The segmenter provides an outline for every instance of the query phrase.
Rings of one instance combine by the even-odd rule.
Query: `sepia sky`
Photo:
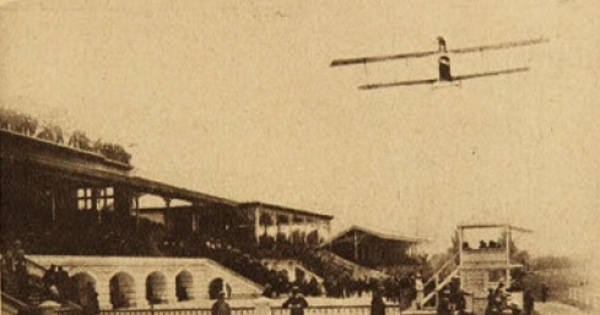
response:
[[[140,175],[239,201],[257,200],[335,215],[336,230],[354,224],[429,238],[432,251],[449,247],[453,229],[460,222],[507,221],[536,231],[521,238],[522,246],[534,253],[591,255],[592,243],[598,244],[600,225],[600,95],[597,53],[600,6],[595,0],[492,0],[478,3],[470,0],[394,1],[331,0],[327,1],[231,0],[28,0],[4,2],[0,11],[0,95],[5,106],[21,109],[72,128],[86,129],[88,136],[127,145]],[[549,44],[518,49],[454,56],[452,74],[465,74],[530,65],[530,72],[463,82],[462,87],[433,90],[429,85],[364,92],[357,85],[395,80],[436,78],[436,58],[334,68],[328,67],[332,59],[436,49],[438,35],[444,35],[450,49],[547,36]]]

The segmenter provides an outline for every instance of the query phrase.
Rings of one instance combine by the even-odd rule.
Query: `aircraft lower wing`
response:
[[[432,84],[438,81],[437,79],[425,79],[421,80],[401,81],[383,83],[371,84],[359,86],[359,89],[363,90],[367,90],[385,88],[403,86],[421,85]]]
[[[437,51],[424,51],[420,52],[415,52],[399,54],[378,56],[343,59],[337,59],[332,61],[330,65],[331,67],[342,66],[346,66],[378,62],[382,62],[400,59],[421,58],[431,56],[440,53]],[[460,54],[480,52],[490,50],[506,49],[539,44],[549,42],[549,40],[545,38],[539,38],[535,39],[506,42],[497,44],[468,47],[448,50],[449,53],[454,54]]]
[[[401,81],[382,83],[363,85],[358,87],[359,89],[364,90],[369,90],[402,86],[425,85],[432,84],[439,81],[438,79],[424,79],[420,80],[415,80]],[[515,73],[528,71],[530,67],[522,67],[520,68],[516,68],[501,70],[485,72],[473,74],[461,75],[453,77],[453,81],[449,82],[466,80],[499,75],[511,74]]]
[[[517,73],[520,72],[525,72],[529,70],[531,68],[527,67],[522,67],[520,68],[516,68],[501,70],[492,71],[474,74],[462,75],[456,76],[452,78],[455,80],[466,80],[479,78],[484,77],[500,75]]]

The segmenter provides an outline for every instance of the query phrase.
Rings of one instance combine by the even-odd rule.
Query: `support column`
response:
[[[192,222],[192,232],[194,233],[198,231],[199,229],[198,223],[198,219],[196,209],[195,207],[192,207],[192,212],[191,216]]]
[[[286,236],[290,242],[291,244],[294,241],[292,237],[294,226],[293,215],[289,214],[288,215],[288,223],[287,234]]]
[[[257,207],[254,209],[255,215],[255,237],[256,243],[258,246],[260,239],[260,220],[261,212],[259,207]]]
[[[133,201],[134,202],[134,206],[136,222],[136,229],[139,230],[140,224],[139,212],[139,208],[140,198],[138,194],[136,194]]]
[[[506,261],[507,265],[510,265],[510,260],[511,252],[510,254],[511,234],[511,230],[509,225],[507,224],[505,227],[505,231],[506,235],[505,237],[506,257]],[[510,268],[506,268],[506,288],[510,288],[511,286]]]
[[[464,230],[461,228],[459,228],[457,232],[458,233],[459,251],[459,265],[462,263],[463,251],[464,233]]]
[[[48,191],[50,195],[51,201],[51,214],[52,222],[55,222],[56,220],[56,200],[55,193],[53,189],[49,189]]]
[[[274,225],[276,229],[275,238],[275,242],[276,240],[277,235],[279,232],[279,228],[277,216],[277,213],[273,213],[272,216],[273,227]]]
[[[146,298],[146,275],[137,275],[139,276],[135,276],[136,298],[135,304],[137,308],[149,308],[150,304]]]
[[[307,244],[307,237],[308,235],[307,230],[308,221],[306,217],[301,217],[303,218],[301,223],[302,225],[301,229],[303,237],[303,240],[304,244]]]
[[[176,285],[175,276],[169,277],[168,275],[164,275],[167,277],[166,289],[166,293],[168,302],[166,303],[171,304],[175,304],[179,301],[178,300],[176,292]]]
[[[354,261],[357,262],[358,260],[358,238],[357,233],[358,232],[354,231],[353,236],[354,255]]]
[[[168,234],[171,230],[171,226],[170,225],[171,223],[169,219],[168,219],[170,212],[170,207],[171,199],[169,198],[163,198],[165,202],[165,208],[166,208],[163,213],[164,224]]]
[[[110,301],[110,284],[109,286],[110,278],[106,281],[101,281],[101,279],[97,279],[95,289],[98,295],[98,298],[99,306],[101,310],[108,309],[112,309],[112,305]]]

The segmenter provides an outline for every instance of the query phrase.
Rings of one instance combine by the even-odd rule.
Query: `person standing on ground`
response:
[[[441,292],[440,292],[438,305],[437,306],[437,315],[452,315],[452,313],[450,307],[450,303],[449,296],[450,292],[446,289]]]
[[[211,309],[211,315],[231,315],[231,309],[229,305],[225,300],[226,293],[223,291],[221,291],[218,296],[217,300],[213,305]]]
[[[69,300],[70,296],[69,297],[70,289],[70,278],[68,272],[64,270],[63,266],[58,266],[58,268],[56,278],[56,283],[59,293],[61,301],[65,301]]]
[[[298,287],[294,286],[292,289],[292,296],[287,299],[283,304],[283,308],[288,308],[291,310],[290,315],[304,315],[304,308],[308,307],[308,303],[304,297],[300,293]]]
[[[417,273],[415,278],[415,282],[416,299],[416,303],[417,309],[421,309],[422,307],[422,302],[424,298],[424,287],[420,273]]]
[[[547,285],[546,284],[542,284],[541,291],[541,299],[542,303],[545,303],[547,300],[549,293],[549,289]]]
[[[523,305],[524,315],[532,315],[534,308],[534,298],[532,290],[528,288],[524,291],[523,298]]]
[[[381,288],[377,288],[374,293],[372,298],[371,307],[371,311],[370,315],[385,315],[385,303],[382,296],[383,289]]]
[[[86,287],[87,303],[84,308],[85,314],[88,315],[95,315],[99,314],[99,307],[98,294],[96,291],[92,282],[88,282]]]

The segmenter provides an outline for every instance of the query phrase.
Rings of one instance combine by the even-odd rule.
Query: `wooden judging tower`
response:
[[[500,281],[504,281],[506,289],[511,287],[511,281],[510,270],[523,267],[519,264],[515,264],[511,262],[511,246],[513,231],[530,233],[532,231],[505,224],[472,224],[470,225],[459,225],[458,230],[459,244],[461,244],[459,255],[460,262],[458,268],[461,281],[461,288],[472,295],[472,299],[467,299],[469,304],[466,308],[472,310],[474,314],[484,314],[485,308],[487,303],[488,289],[492,289],[497,287]],[[488,243],[482,240],[477,247],[471,247],[469,243],[465,242],[465,233],[480,230],[499,229],[498,242],[492,241]],[[519,293],[513,292],[513,301],[520,302]]]

